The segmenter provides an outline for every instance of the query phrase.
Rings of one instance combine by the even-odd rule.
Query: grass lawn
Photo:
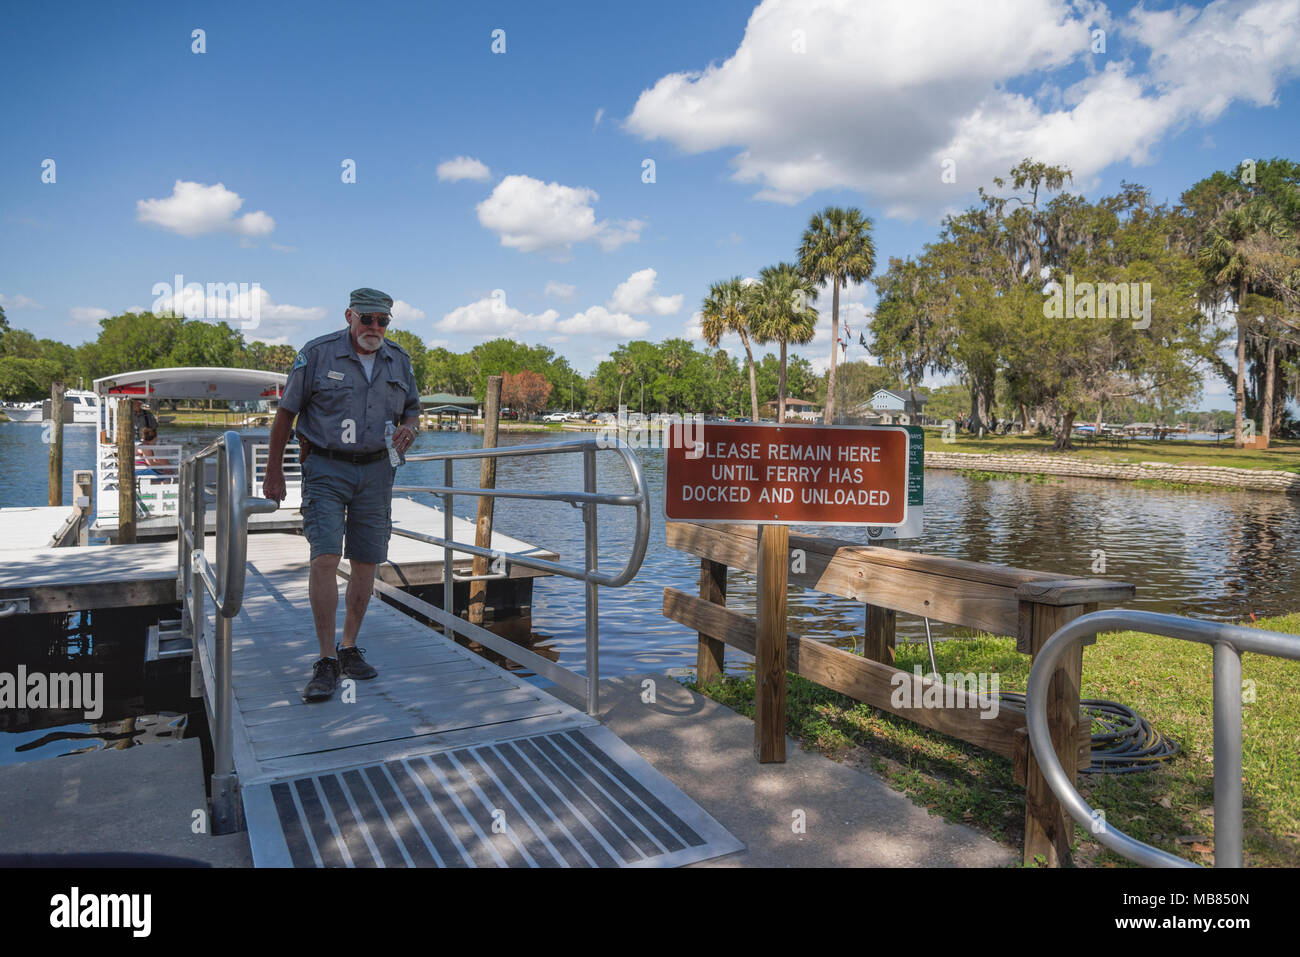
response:
[[[950,442],[943,442],[938,432],[930,431],[926,437],[926,450],[937,452],[990,453],[1050,453],[1075,459],[1120,464],[1150,461],[1173,465],[1207,465],[1300,472],[1300,440],[1274,440],[1268,450],[1234,449],[1230,436],[1219,446],[1213,442],[1142,439],[1134,440],[1124,449],[1078,446],[1073,452],[1051,453],[1053,438],[1032,436],[991,436],[983,439],[960,435]]]
[[[1117,775],[1081,774],[1079,789],[1090,805],[1103,810],[1108,823],[1139,840],[1209,867],[1213,862],[1213,795],[1212,652],[1209,646],[1131,632],[1103,634],[1084,653],[1083,697],[1115,700],[1130,707],[1181,747],[1178,755],[1151,771]],[[1024,791],[1013,783],[1011,761],[853,700],[794,675],[789,675],[787,732],[807,749],[873,770],[931,812],[981,829],[994,839],[1018,849],[1023,845]],[[1243,676],[1255,700],[1244,705],[1243,788],[1245,860],[1248,866],[1300,866],[1300,695],[1300,662],[1247,654],[1243,659]],[[1031,659],[1016,652],[1014,639],[978,635],[935,645],[939,672],[997,672],[1002,691],[1024,691]],[[753,718],[754,679],[725,677],[705,687],[687,685]],[[1129,866],[1128,862],[1097,844],[1086,829],[1076,825],[1075,863],[1082,866]],[[898,646],[897,666],[910,671],[916,663],[929,670],[924,643]],[[1259,627],[1300,634],[1300,613],[1257,622]]]

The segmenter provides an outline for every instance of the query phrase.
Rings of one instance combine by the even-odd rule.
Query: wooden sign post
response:
[[[790,567],[789,524],[902,526],[908,518],[909,431],[901,427],[855,427],[721,424],[673,425],[669,428],[665,461],[665,518],[671,521],[759,524],[757,627],[755,653],[755,754],[760,764],[785,761],[787,596]],[[721,671],[720,649],[715,669]],[[725,596],[725,580],[717,592]]]
[[[760,763],[783,763],[785,759],[787,597],[789,551],[789,531],[787,525],[766,525],[759,528],[758,594],[755,669],[755,756]]]

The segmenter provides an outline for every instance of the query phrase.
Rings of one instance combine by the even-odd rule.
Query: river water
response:
[[[1138,594],[1131,607],[1230,621],[1300,609],[1300,500],[1273,493],[1167,491],[1099,480],[1053,479],[1047,484],[1017,480],[978,481],[950,472],[930,470],[925,475],[926,535],[902,547],[933,554],[1044,571],[1068,577],[1097,575],[1104,556],[1104,577],[1134,582]],[[693,667],[696,636],[660,614],[664,587],[696,591],[699,560],[665,548],[662,512],[663,452],[649,449],[638,451],[653,497],[650,543],[639,575],[623,589],[600,589],[600,665],[602,676]],[[560,664],[581,672],[585,663],[583,587],[577,580],[539,579],[535,588],[533,624],[541,645],[558,651]],[[580,510],[562,503],[498,500],[496,527],[515,537],[559,552],[565,561],[581,563],[583,529]],[[0,423],[0,507],[45,503],[48,454],[39,425]],[[864,612],[860,603],[797,590],[790,597],[791,631],[848,647],[863,634]],[[501,459],[497,487],[576,490],[582,487],[581,455]],[[625,561],[632,537],[632,509],[601,506],[599,518],[602,569],[618,568]],[[71,501],[71,470],[93,465],[93,430],[69,426],[65,441],[65,501]],[[415,452],[477,448],[480,435],[426,431],[420,435]],[[607,450],[598,455],[601,490],[631,490],[620,456]],[[728,605],[752,613],[755,587],[751,576],[733,572],[728,585]],[[441,484],[441,463],[408,463],[398,474],[399,485]],[[163,441],[197,444],[210,440],[214,431],[163,427]],[[899,636],[916,639],[925,635],[922,620],[899,615]],[[554,435],[502,434],[501,445],[557,441]],[[457,463],[457,484],[477,484],[478,461]],[[819,530],[836,537],[866,543],[865,530],[839,527]],[[458,515],[472,519],[477,500],[462,496],[453,507]],[[729,667],[738,672],[748,667],[744,655],[728,652]],[[950,637],[956,630],[936,623],[935,636]],[[432,496],[412,496],[435,505]]]

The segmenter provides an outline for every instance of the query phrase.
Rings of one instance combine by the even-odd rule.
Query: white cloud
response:
[[[545,332],[565,336],[579,334],[612,334],[622,336],[635,336],[643,334],[649,329],[649,324],[624,313],[611,313],[602,306],[593,306],[562,320],[556,310],[548,309],[538,314],[525,313],[507,304],[503,298],[486,297],[448,312],[436,325],[440,331],[485,336],[534,337]]]
[[[394,301],[392,308],[392,313],[393,319],[400,323],[408,323],[424,319],[426,315],[424,311],[413,306],[405,301],[399,299]]]
[[[605,109],[602,107],[597,109],[594,117],[593,130],[599,126],[605,113]]]
[[[302,340],[303,324],[324,319],[328,313],[324,307],[307,307],[275,302],[266,290],[255,284],[241,284],[245,288],[222,295],[220,291],[213,295],[198,282],[187,283],[178,297],[169,292],[159,296],[149,308],[154,313],[175,312],[191,319],[200,319],[213,322],[225,322],[233,328],[243,332],[246,339],[275,344]]]
[[[1083,183],[1114,162],[1147,163],[1163,137],[1191,122],[1209,123],[1235,101],[1270,105],[1280,83],[1300,72],[1300,5],[1293,0],[1217,0],[1205,7],[1150,11],[1139,6],[1119,22],[1093,0],[1006,0],[992,5],[959,1],[764,0],[753,12],[735,54],[720,65],[664,76],[641,94],[624,127],[641,137],[666,139],[688,153],[730,148],[735,181],[756,185],[756,198],[793,204],[820,190],[855,189],[883,200],[888,216],[939,211],[1027,157],[1069,165]],[[1150,50],[1146,75],[1118,55],[1125,41]],[[1091,53],[1091,29],[1107,29],[1108,54]],[[1085,76],[1065,86],[1060,71],[1083,64]],[[943,160],[955,161],[956,184],[940,182]],[[803,31],[806,53],[793,51],[795,31]],[[1035,94],[1011,92],[1014,83]]]
[[[602,306],[596,305],[556,324],[557,331],[568,334],[611,334],[623,337],[641,336],[650,329],[649,323],[620,312],[611,312]]]
[[[245,202],[239,195],[227,189],[220,183],[210,186],[194,182],[176,180],[172,196],[161,199],[137,200],[137,218],[140,222],[158,226],[184,236],[193,236],[213,232],[229,232],[246,237],[267,235],[273,231],[275,224],[271,216],[261,211],[235,216]]]
[[[437,175],[440,180],[453,182],[462,180],[481,181],[487,181],[490,177],[490,168],[478,160],[467,156],[458,156],[453,159],[440,163],[437,167]]]
[[[297,251],[297,247],[288,246],[274,243],[270,244],[272,250],[285,253],[292,253]]]
[[[45,307],[37,301],[23,295],[7,296],[4,294],[0,294],[0,305],[8,309],[42,309]]]
[[[79,323],[92,324],[96,323],[101,319],[107,318],[112,314],[106,309],[95,307],[72,307],[69,311],[69,318],[74,322]]]
[[[629,279],[619,284],[607,304],[610,309],[633,314],[673,315],[679,311],[684,297],[680,294],[669,296],[652,296],[658,273],[652,268],[647,268],[632,274]]]
[[[595,191],[584,187],[567,187],[554,182],[548,183],[523,175],[512,175],[504,178],[495,188],[490,196],[476,207],[480,224],[500,235],[501,245],[529,252],[544,250],[562,255],[567,253],[575,242],[596,241],[607,251],[638,238],[643,225],[639,220],[597,221],[593,205],[599,198]]]
[[[576,285],[563,283],[551,280],[547,282],[544,291],[544,296],[553,297],[564,300],[572,298],[576,292]]]
[[[548,309],[539,314],[527,314],[508,305],[503,298],[485,297],[467,305],[458,307],[445,315],[435,327],[444,332],[508,336],[512,337],[527,333],[552,330],[559,315],[554,309]]]

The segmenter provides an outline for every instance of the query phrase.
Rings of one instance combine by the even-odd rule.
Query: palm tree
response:
[[[786,263],[760,270],[760,284],[755,291],[753,323],[756,342],[780,341],[780,357],[778,395],[778,423],[786,422],[787,343],[805,344],[813,340],[818,313],[808,304],[816,295],[815,286],[802,276],[794,265]]]
[[[833,291],[832,309],[833,313],[832,340],[824,423],[830,424],[833,418],[839,323],[839,289],[850,281],[863,282],[869,278],[875,266],[875,253],[871,235],[872,223],[858,208],[829,207],[812,217],[809,227],[804,232],[798,253],[800,270],[808,281],[816,285],[831,282]]]
[[[737,276],[728,280],[711,285],[708,296],[702,304],[701,332],[704,339],[712,347],[717,348],[722,334],[733,333],[739,335],[746,352],[750,383],[752,414],[753,421],[759,420],[755,369],[750,341],[752,330],[750,323],[750,313],[753,307],[754,285],[748,285],[741,277]]]
[[[1197,257],[1197,263],[1209,282],[1216,298],[1220,300],[1225,293],[1232,296],[1236,310],[1237,335],[1234,446],[1241,449],[1244,445],[1243,425],[1245,405],[1245,365],[1246,343],[1245,302],[1249,284],[1259,278],[1259,264],[1251,253],[1253,243],[1259,234],[1282,238],[1289,233],[1283,218],[1271,203],[1255,202],[1229,211],[1212,225]]]
[[[625,351],[616,357],[616,367],[617,371],[620,376],[620,382],[616,415],[622,408],[622,403],[621,398],[623,389],[627,378],[635,369],[635,365],[630,357]]]

